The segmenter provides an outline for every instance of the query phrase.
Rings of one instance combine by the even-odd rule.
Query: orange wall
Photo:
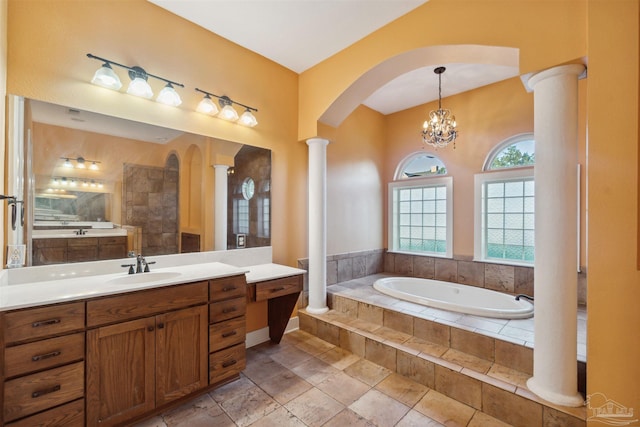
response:
[[[307,204],[296,202],[306,200],[306,145],[297,141],[298,75],[291,71],[180,18],[144,0],[130,0],[123,2],[104,0],[84,1],[8,0],[8,9],[7,38],[7,93],[204,135],[215,141],[225,140],[272,149],[272,202],[275,207],[272,218],[273,261],[294,266],[307,252]],[[185,89],[177,89],[184,102],[179,108],[170,108],[151,101],[108,90],[89,83],[100,62],[86,58],[87,52],[127,65],[139,65],[151,73],[185,84]],[[247,128],[196,113],[195,108],[202,97],[194,91],[195,86],[259,108],[257,128]],[[205,205],[213,207],[213,171],[211,167],[217,156],[210,143],[203,154],[206,171],[204,178],[202,200]],[[250,306],[248,310],[248,324],[256,328],[266,326],[266,315],[261,307]],[[204,229],[213,230],[213,215],[204,215]],[[156,94],[164,84],[149,79]],[[209,232],[205,237],[208,246],[212,247],[213,235]],[[115,70],[126,84],[124,70]]]
[[[524,73],[544,69],[556,64],[580,58],[586,54],[586,1],[524,1],[502,0],[483,1],[471,0],[430,0],[430,1],[300,75],[299,138],[307,138],[317,135],[317,120],[338,96],[368,70],[387,59],[404,52],[421,47],[454,44],[472,44],[515,47],[520,49],[520,71]]]
[[[385,126],[384,116],[362,105],[342,123],[336,130],[325,125],[324,130],[331,141],[327,148],[327,254],[337,254],[382,248],[383,244],[381,231],[384,201],[382,197],[386,183],[382,174],[384,168]]]
[[[640,275],[636,263],[637,256],[638,138],[638,33],[639,3],[635,0],[614,1],[590,0],[588,36],[589,44],[588,94],[587,109],[589,127],[588,158],[588,265],[587,384],[589,393],[599,392],[627,407],[634,408],[635,419],[640,411],[640,341],[638,330],[640,323]]]

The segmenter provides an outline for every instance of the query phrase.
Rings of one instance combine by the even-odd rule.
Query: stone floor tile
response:
[[[280,406],[277,402],[261,389],[257,385],[241,393],[237,393],[232,397],[221,402],[220,405],[229,416],[238,426],[242,427],[247,426],[267,415],[272,412]]]
[[[374,363],[364,359],[362,359],[351,365],[344,370],[345,373],[373,387],[378,383],[391,374],[391,371]]]
[[[447,426],[466,426],[476,411],[472,408],[431,389],[413,408],[426,416]]]
[[[291,368],[291,371],[306,381],[311,384],[316,385],[333,375],[334,375],[341,371],[327,363],[315,357],[310,358],[310,359]]]
[[[492,362],[454,349],[448,349],[441,357],[446,360],[456,364],[473,370],[477,372],[483,373],[487,373],[492,366]]]
[[[493,364],[493,365],[486,374],[492,377],[496,378],[513,385],[526,388],[526,384],[527,380],[531,377],[531,375],[512,369],[506,367],[498,364]]]
[[[339,347],[335,347],[330,350],[318,356],[319,359],[324,361],[339,370],[342,370],[361,359],[360,357],[350,352]]]
[[[297,348],[315,356],[322,354],[335,347],[336,346],[332,344],[317,337],[312,337],[304,341],[294,344]]]
[[[416,350],[423,353],[438,357],[442,356],[446,352],[448,348],[444,346],[415,337],[412,337],[403,343],[403,345]]]
[[[354,427],[375,427],[375,425],[371,423],[367,420],[356,413],[347,408],[342,411],[322,426],[325,427],[347,427],[345,426]]]
[[[134,424],[133,427],[168,427],[167,425],[161,416],[156,416],[154,417],[146,420],[139,423]]]
[[[381,426],[393,426],[398,422],[408,413],[411,408],[375,389],[371,389],[360,398],[349,406],[350,409],[376,425]]]
[[[394,373],[387,377],[375,386],[375,388],[390,397],[412,408],[429,390],[429,388],[405,377]]]
[[[258,386],[262,389],[279,403],[284,404],[296,397],[312,388],[313,386],[290,370],[286,370],[286,372],[279,373],[271,377],[263,383],[259,383]]]
[[[476,412],[467,426],[468,427],[509,427],[510,425],[490,416],[479,411]]]
[[[318,388],[336,400],[347,406],[355,401],[368,391],[369,391],[371,387],[355,378],[348,375],[343,372],[339,372],[338,374],[331,376],[316,386]]]
[[[438,422],[426,416],[415,410],[411,410],[397,423],[395,427],[444,427],[445,425]]]
[[[294,346],[287,348],[280,352],[272,354],[271,358],[282,365],[290,368],[306,361],[313,357],[312,355],[306,352],[301,350]]]
[[[316,388],[313,388],[287,403],[285,406],[290,412],[307,425],[312,427],[321,426],[340,412],[346,407],[323,392]]]
[[[272,412],[266,416],[260,419],[251,425],[251,427],[272,427],[276,426],[281,427],[305,427],[305,424],[294,415],[285,408],[281,407]]]
[[[289,370],[274,360],[269,356],[265,357],[261,357],[256,360],[248,361],[244,370],[243,374],[252,381],[258,384],[263,383],[276,375],[285,373]]]

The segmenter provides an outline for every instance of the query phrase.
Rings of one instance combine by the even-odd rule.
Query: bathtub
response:
[[[533,317],[533,305],[529,302],[522,299],[516,301],[514,296],[486,289],[436,280],[404,277],[389,277],[379,279],[374,282],[374,288],[380,292],[396,298],[430,307],[486,317],[506,319],[520,319]]]

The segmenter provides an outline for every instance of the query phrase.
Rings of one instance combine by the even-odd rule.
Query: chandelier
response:
[[[441,75],[447,69],[443,66],[435,68],[434,72],[438,74],[439,84],[438,109],[429,113],[429,119],[424,121],[422,135],[424,143],[439,148],[446,147],[450,142],[454,142],[455,149],[455,140],[457,136],[456,123],[455,117],[448,109],[442,109],[441,102]]]

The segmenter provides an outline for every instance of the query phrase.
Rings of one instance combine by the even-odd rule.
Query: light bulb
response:
[[[211,115],[216,115],[219,111],[218,107],[215,104],[211,99],[208,93],[200,102],[195,110],[201,113]]]
[[[153,92],[150,86],[147,81],[140,77],[135,77],[130,83],[127,90],[128,94],[145,98],[149,99],[153,97]]]
[[[65,158],[65,162],[63,163],[63,167],[68,168],[73,168],[73,165],[68,158]]]
[[[225,120],[232,121],[237,121],[239,116],[238,115],[237,111],[230,105],[225,105],[218,115],[218,117],[219,117]]]
[[[101,68],[97,70],[91,82],[92,83],[109,89],[118,90],[123,86],[119,78],[115,73],[108,62],[103,64]]]
[[[171,84],[172,83],[168,83],[160,92],[156,100],[158,102],[166,105],[173,106],[179,106],[182,102],[182,101],[179,95],[175,90]]]
[[[253,127],[257,125],[258,124],[257,120],[250,110],[250,109],[247,108],[246,110],[241,116],[238,122],[240,124],[245,125],[243,126]]]
[[[99,168],[96,163],[95,160],[89,167],[90,170],[99,170]]]

